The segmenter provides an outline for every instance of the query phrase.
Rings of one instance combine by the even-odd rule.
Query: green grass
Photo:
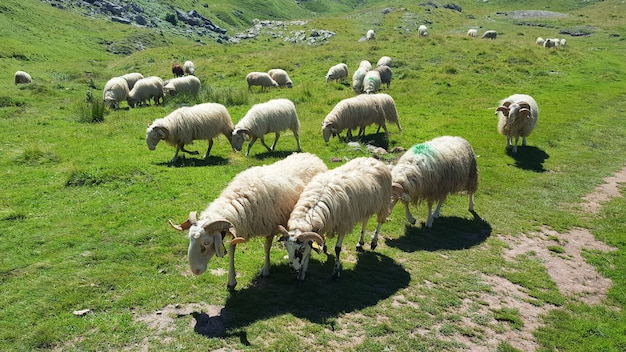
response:
[[[626,8],[620,1],[551,1],[549,9],[540,1],[460,1],[463,12],[425,7],[413,2],[310,1],[297,10],[294,2],[268,1],[266,6],[217,1],[197,9],[234,33],[254,19],[310,19],[300,30],[327,29],[338,34],[321,45],[296,45],[265,36],[235,45],[207,42],[205,46],[172,34],[121,25],[61,11],[36,0],[8,1],[0,5],[0,198],[0,343],[3,350],[26,351],[39,349],[78,350],[211,350],[218,349],[291,351],[295,349],[429,351],[462,350],[464,344],[448,337],[462,336],[479,345],[488,343],[486,329],[499,333],[523,328],[522,312],[509,308],[494,309],[479,298],[493,292],[484,275],[502,277],[520,286],[535,307],[553,306],[534,333],[541,351],[622,351],[626,348],[625,237],[624,197],[608,201],[598,215],[583,212],[577,204],[608,176],[624,167],[626,142],[626,101],[624,92]],[[397,103],[403,132],[390,125],[388,141],[369,127],[362,143],[405,148],[443,134],[466,137],[477,153],[480,176],[475,217],[467,211],[467,197],[450,196],[432,230],[407,225],[401,207],[396,208],[382,230],[383,239],[376,251],[354,252],[358,230],[345,239],[343,278],[329,282],[334,259],[315,254],[305,282],[298,285],[284,258],[286,251],[278,244],[271,249],[272,277],[260,280],[256,276],[262,265],[262,240],[238,245],[236,259],[239,286],[234,293],[226,291],[226,276],[219,271],[192,277],[185,258],[189,239],[169,227],[167,220],[183,221],[190,211],[204,209],[237,173],[249,167],[279,160],[297,148],[291,133],[282,134],[275,153],[267,153],[261,145],[254,146],[249,157],[233,152],[224,137],[217,138],[208,162],[191,155],[168,168],[175,149],[160,143],[152,153],[145,145],[145,127],[182,105],[210,101],[224,103],[236,123],[253,104],[282,96],[295,101],[301,122],[303,150],[319,155],[331,168],[340,165],[329,160],[368,155],[364,148],[356,150],[335,138],[325,145],[320,133],[321,121],[338,101],[353,95],[348,85],[323,82],[327,68],[342,61],[352,69],[364,58],[374,63],[384,54],[394,58],[393,81],[389,91]],[[547,225],[562,233],[573,227],[589,228],[596,238],[619,249],[613,252],[584,251],[584,258],[614,283],[601,305],[586,305],[559,292],[542,262],[530,253],[506,261],[502,255],[509,238],[536,231]],[[108,78],[132,71],[169,78],[171,63],[191,59],[204,86],[199,97],[176,97],[159,106],[109,111],[84,101],[89,90],[97,102]],[[518,91],[534,95],[541,110],[537,128],[515,156],[505,151],[505,138],[497,133],[494,109],[499,99]],[[222,318],[181,315],[165,330],[153,331],[136,317],[154,314],[168,305],[203,302],[224,308]],[[276,67],[288,70],[295,88],[247,92],[245,74]],[[548,27],[520,26],[498,13],[519,8],[569,12],[569,17],[531,20]],[[589,28],[592,36],[568,38],[568,47],[548,51],[534,44],[535,37],[560,37],[559,28]],[[467,27],[499,30],[496,42],[465,38]],[[33,85],[13,85],[13,73],[20,68],[33,75]],[[417,39],[417,25],[430,20],[430,38]],[[376,42],[357,42],[369,27],[377,30]],[[227,259],[212,259],[208,269],[227,271]],[[206,336],[194,331],[215,323],[219,333]],[[501,338],[497,351],[515,351],[515,347]],[[565,255],[559,241],[548,248],[556,255]],[[207,141],[198,141],[188,149],[204,152]],[[171,3],[185,9],[196,8],[190,0]],[[76,318],[71,312],[89,308],[92,313]],[[413,214],[422,222],[426,212],[422,206]],[[136,51],[135,43],[144,42],[145,50]],[[125,55],[111,54],[112,45]]]

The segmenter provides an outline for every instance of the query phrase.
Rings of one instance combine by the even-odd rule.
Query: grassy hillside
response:
[[[247,27],[252,19],[305,19],[307,23],[286,27],[283,34],[329,30],[337,35],[320,44],[294,44],[269,33],[237,44],[199,43],[161,31],[127,26],[57,9],[41,2],[7,0],[0,5],[0,199],[0,344],[3,350],[290,350],[301,349],[429,351],[456,350],[623,351],[626,347],[626,301],[623,292],[626,251],[624,197],[608,201],[597,214],[586,211],[581,200],[625,165],[626,131],[624,78],[626,71],[626,5],[621,1],[532,1],[459,1],[462,11],[411,2],[331,1],[269,1],[256,6],[242,2],[210,1],[207,8],[193,1],[168,2],[168,6],[195,9],[233,32]],[[338,282],[327,280],[335,258],[315,254],[305,283],[297,284],[280,243],[271,248],[272,277],[257,279],[262,263],[263,241],[256,240],[237,246],[236,265],[239,285],[231,294],[225,289],[228,260],[213,258],[205,275],[190,275],[186,255],[188,239],[168,226],[168,218],[181,223],[191,211],[202,211],[241,170],[281,159],[297,148],[292,133],[283,133],[273,153],[256,144],[248,157],[232,151],[223,135],[216,140],[209,161],[190,155],[168,168],[175,149],[162,143],[151,153],[145,143],[146,126],[182,105],[210,101],[224,103],[236,123],[253,104],[280,97],[290,98],[297,105],[303,150],[320,156],[332,169],[352,157],[369,155],[367,143],[392,151],[443,135],[459,135],[471,142],[478,156],[480,175],[475,217],[467,211],[467,196],[450,196],[432,230],[406,224],[402,207],[396,207],[382,230],[383,239],[375,251],[354,252],[358,229],[343,242],[344,275]],[[390,89],[381,89],[395,98],[403,131],[389,125],[389,138],[369,127],[357,148],[335,138],[325,145],[320,130],[322,120],[338,101],[354,95],[348,83],[324,83],[328,67],[344,61],[352,73],[362,59],[375,63],[383,54],[393,57],[393,80]],[[99,100],[108,78],[135,71],[170,79],[171,64],[191,59],[204,86],[199,97],[170,98],[164,105],[104,112],[102,123],[90,123],[88,93]],[[568,253],[569,232],[582,227],[617,251],[584,250],[581,256],[613,284],[597,305],[586,303],[587,293],[571,294],[560,289],[539,253],[526,250],[512,258],[504,256],[526,235],[537,242],[547,227],[558,234],[547,236],[552,259],[573,262],[580,253]],[[499,100],[513,93],[531,93],[541,107],[537,128],[516,155],[505,150],[505,138],[497,133],[494,110]],[[295,88],[248,92],[244,77],[249,71],[264,71],[281,67],[289,72]],[[551,50],[534,45],[537,36],[567,38],[567,46]],[[497,29],[499,39],[492,41],[465,37],[468,28]],[[514,10],[554,11],[566,16],[515,18]],[[32,85],[13,85],[13,72],[22,69],[34,76]],[[376,41],[358,41],[370,27],[378,33]],[[417,38],[419,24],[429,25],[429,38]],[[127,56],[111,54],[111,46],[129,48]],[[198,141],[188,149],[205,151],[207,141]],[[389,153],[380,157],[392,163],[401,153]],[[561,30],[589,33],[579,37],[560,34]],[[422,222],[426,211],[422,205],[414,214]],[[515,287],[517,291],[503,294],[502,287]],[[72,312],[90,309],[83,317]]]

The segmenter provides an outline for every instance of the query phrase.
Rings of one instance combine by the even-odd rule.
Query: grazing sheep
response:
[[[388,56],[382,56],[378,61],[376,66],[380,66],[384,65],[390,67],[392,67],[392,59]]]
[[[32,83],[32,77],[27,72],[23,71],[16,71],[14,75],[14,81],[15,85],[20,84],[28,84]]]
[[[553,39],[549,38],[545,40],[543,44],[544,48],[553,48],[557,46],[556,41]]]
[[[545,39],[541,37],[537,37],[536,40],[536,44],[540,46],[544,46],[545,40]]]
[[[363,92],[363,81],[365,76],[368,71],[364,68],[363,67],[359,67],[354,73],[352,79],[352,87],[353,91],[357,94],[359,94]]]
[[[405,152],[391,170],[393,181],[394,194],[391,209],[399,199],[404,205],[406,217],[411,224],[415,224],[416,220],[410,213],[409,204],[419,205],[422,201],[426,201],[428,205],[428,217],[424,226],[431,229],[433,218],[438,218],[440,209],[448,194],[457,193],[469,193],[469,210],[474,211],[474,194],[477,190],[478,180],[478,172],[475,154],[470,144],[464,139],[460,137],[442,136],[424,143],[415,145]],[[431,213],[434,201],[438,202],[435,212]]]
[[[135,107],[135,105],[149,105],[151,99],[153,99],[156,105],[163,103],[164,93],[164,82],[159,76],[150,76],[137,81],[132,90],[128,93],[127,100],[130,107]]]
[[[143,74],[136,72],[132,72],[134,73],[128,73],[120,76],[126,80],[128,87],[129,90],[132,90],[134,86],[137,81],[144,78]]]
[[[184,70],[182,66],[178,64],[173,64],[172,67],[172,72],[175,77],[180,77],[184,76]]]
[[[375,38],[375,31],[371,29],[366,32],[366,40],[374,40]]]
[[[369,94],[373,94],[377,92],[380,88],[382,81],[380,71],[372,70],[367,72],[363,80],[363,89],[364,93]],[[377,67],[382,67],[381,65]]]
[[[287,223],[289,216],[306,185],[316,174],[327,171],[327,167],[321,159],[309,153],[297,153],[269,165],[252,167],[238,174],[214,201],[210,203],[197,220],[195,211],[191,213],[189,219],[181,225],[170,224],[179,231],[189,230],[189,239],[188,256],[190,268],[193,274],[199,275],[206,271],[210,259],[215,255],[222,258],[226,252],[223,243],[226,236],[230,234],[234,237],[229,243],[229,258],[228,289],[234,289],[237,284],[234,263],[235,246],[254,237],[265,237],[265,251],[264,264],[260,276],[270,276],[270,251],[273,238],[279,231],[279,225]]]
[[[195,66],[193,62],[188,60],[189,61],[185,61],[183,65],[183,70],[185,74],[190,75],[195,75]]]
[[[178,77],[171,79],[164,85],[163,89],[165,95],[174,96],[178,94],[185,94],[196,95],[200,92],[201,84],[200,80],[196,76],[190,75],[188,76]]]
[[[385,65],[380,65],[382,66],[377,66],[374,70],[379,72],[381,81],[381,84],[386,84],[386,87],[389,89],[392,78],[392,71],[390,67]]]
[[[474,28],[469,28],[467,32],[467,36],[470,37],[476,38],[478,34],[478,30]]]
[[[564,39],[560,39],[560,43],[559,41],[560,46],[565,46],[567,42],[566,39],[562,38]]]
[[[325,244],[321,234],[331,238],[337,235],[335,247],[335,263],[332,276],[336,278],[340,277],[342,268],[340,254],[344,237],[351,232],[357,223],[362,224],[359,242],[356,246],[356,251],[363,251],[364,237],[369,218],[376,213],[378,223],[370,245],[372,250],[376,248],[381,227],[390,211],[390,201],[392,193],[392,180],[389,167],[381,161],[373,158],[361,157],[352,160],[339,167],[314,176],[302,192],[299,199],[295,205],[287,223],[287,229],[281,226],[281,232],[288,252],[289,264],[297,273],[298,280],[304,280],[308,266],[313,240],[320,245]]]
[[[169,144],[176,147],[176,151],[174,156],[169,163],[172,164],[177,160],[179,151],[182,151],[189,154],[198,155],[197,151],[192,152],[185,150],[184,146],[191,143],[195,140],[205,139],[208,140],[208,148],[204,157],[205,161],[209,156],[213,144],[213,140],[220,132],[227,138],[232,146],[232,132],[234,128],[231,118],[225,106],[217,103],[204,103],[188,107],[183,107],[179,108],[163,118],[157,119],[147,128],[146,135],[146,140],[149,150],[154,150],[161,139],[164,140]]]
[[[339,64],[332,66],[328,71],[327,75],[325,76],[326,80],[327,83],[331,81],[331,80],[340,81],[348,77],[348,68],[346,64],[344,63],[339,63]]]
[[[105,106],[111,109],[118,109],[120,102],[127,99],[129,92],[127,81],[121,77],[115,77],[107,81],[103,90],[103,99]]]
[[[346,138],[352,137],[351,130],[358,128],[360,129],[359,134],[364,134],[366,125],[376,124],[388,134],[386,122],[392,122],[397,124],[399,131],[402,131],[398,118],[398,113],[393,98],[386,94],[375,94],[371,95],[361,95],[341,100],[331,111],[325,118],[322,124],[322,132],[325,142],[329,142],[331,136],[338,135],[344,130],[348,130]]]
[[[522,146],[526,146],[526,137],[530,135],[537,123],[539,110],[536,102],[531,96],[524,94],[514,94],[500,101],[499,105],[495,112],[498,117],[498,132],[507,137],[507,145],[514,153],[517,152],[517,145],[519,137],[522,137]],[[515,144],[512,143],[513,138],[515,138]]]
[[[286,87],[291,88],[293,87],[293,83],[288,74],[285,70],[281,69],[271,69],[268,71],[268,75],[274,80],[278,83],[279,87]]]
[[[484,32],[481,38],[484,39],[488,39],[495,40],[497,37],[497,32],[494,30],[488,30]]]
[[[428,35],[428,30],[427,26],[423,25],[420,25],[418,28],[418,37],[427,37]]]
[[[301,151],[301,147],[299,137],[299,130],[300,126],[294,103],[288,99],[274,99],[260,104],[256,104],[252,106],[241,120],[236,124],[232,133],[232,144],[235,150],[241,151],[245,137],[250,136],[251,138],[245,155],[248,155],[252,146],[258,138],[268,151],[274,151],[280,132],[289,129],[293,132],[297,143],[297,151]],[[268,147],[264,140],[264,135],[273,132],[275,133],[275,139],[271,147]]]
[[[251,86],[260,86],[262,91],[269,87],[279,87],[278,83],[273,79],[272,79],[268,73],[262,72],[251,72],[246,76],[246,80],[248,85],[248,91],[251,91]]]
[[[359,68],[363,68],[366,72],[371,70],[372,66],[370,62],[367,60],[364,60],[360,61],[358,69]]]

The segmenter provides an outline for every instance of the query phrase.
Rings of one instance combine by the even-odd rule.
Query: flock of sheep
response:
[[[381,227],[399,200],[403,204],[408,222],[416,224],[408,205],[428,204],[428,213],[424,226],[430,228],[449,194],[467,194],[469,198],[468,210],[474,211],[474,195],[478,186],[478,168],[473,148],[467,140],[456,136],[442,136],[409,148],[393,166],[372,157],[358,157],[332,170],[316,155],[301,152],[300,127],[295,105],[291,100],[282,98],[253,105],[238,123],[234,125],[226,107],[217,103],[204,103],[178,108],[165,117],[154,120],[146,131],[146,144],[153,151],[161,140],[177,148],[170,164],[176,161],[180,152],[199,154],[184,148],[195,140],[208,140],[208,148],[203,158],[209,157],[215,137],[223,133],[234,151],[242,151],[245,138],[250,138],[246,156],[258,138],[269,152],[274,150],[281,132],[290,129],[296,139],[297,151],[284,159],[268,165],[252,167],[238,174],[221,193],[198,217],[194,211],[184,223],[177,225],[170,220],[171,226],[180,231],[189,231],[188,258],[191,270],[196,276],[206,271],[209,260],[215,255],[222,257],[227,253],[224,244],[228,241],[229,269],[227,286],[231,289],[236,286],[234,259],[236,245],[255,237],[265,237],[265,260],[261,275],[266,277],[270,271],[269,255],[274,236],[279,233],[288,253],[289,264],[297,273],[298,280],[304,280],[312,250],[326,249],[326,239],[336,237],[333,277],[340,277],[342,269],[340,255],[344,238],[359,222],[362,226],[356,251],[363,251],[366,226],[371,216],[376,215],[378,223],[370,244],[372,251],[376,248]],[[359,136],[365,135],[365,127],[375,124],[388,135],[386,123],[394,123],[402,131],[394,99],[388,94],[377,92],[383,83],[390,87],[392,59],[383,55],[373,70],[369,61],[363,60],[353,74],[352,89],[358,95],[339,101],[322,122],[322,136],[326,142],[345,131],[348,139],[357,128]],[[103,89],[103,100],[108,108],[119,108],[120,101],[127,100],[129,106],[163,103],[164,96],[184,92],[197,95],[201,85],[192,62],[188,61],[182,66],[176,64],[171,67],[175,78],[165,81],[156,76],[144,77],[139,73],[131,73],[110,79]],[[537,123],[538,105],[530,95],[514,94],[500,101],[495,111],[498,118],[497,131],[507,137],[507,147],[516,153],[519,137],[523,146]],[[250,90],[252,86],[292,88],[293,84],[287,72],[281,69],[273,69],[268,72],[252,72],[245,77]],[[328,69],[325,82],[341,81],[348,78],[348,66],[343,62]],[[31,83],[32,79],[25,71],[15,73],[15,83]],[[275,133],[274,141],[270,147],[264,142],[264,134]],[[496,39],[496,31],[485,31],[483,38]],[[420,26],[419,37],[428,36],[427,27]],[[369,41],[376,37],[371,29],[366,35]],[[477,37],[476,29],[470,29],[467,36]]]

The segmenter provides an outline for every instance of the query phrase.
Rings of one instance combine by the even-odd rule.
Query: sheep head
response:
[[[246,136],[250,134],[250,131],[246,128],[235,128],[232,133],[232,138],[231,143],[233,147],[236,151],[241,151]]]
[[[190,241],[188,249],[188,259],[191,270],[195,275],[199,275],[206,271],[209,260],[215,255],[222,258],[226,252],[223,242],[225,236],[229,234],[236,238],[236,231],[232,223],[228,220],[222,219],[206,222],[200,226],[196,219],[196,212],[191,212],[188,220],[180,225],[174,225],[170,219],[170,225],[180,231],[189,230],[188,236]]]
[[[532,117],[531,116],[530,106],[527,102],[522,101],[518,102],[510,103],[507,117],[508,123],[513,123],[518,117],[524,119]]]
[[[279,226],[279,230],[283,236],[281,240],[285,242],[285,246],[288,252],[289,262],[290,266],[297,274],[299,280],[303,280],[307,270],[311,252],[313,248],[313,242],[315,242],[321,246],[324,244],[324,238],[315,232],[288,232],[283,226]]]
[[[333,122],[324,122],[322,126],[322,131],[323,137],[326,143],[328,143],[332,135],[333,136],[334,136],[339,133],[336,124]]]
[[[149,150],[155,150],[156,146],[160,140],[163,140],[167,138],[170,132],[163,126],[155,125],[151,125],[147,128],[146,135],[146,142],[148,146]]]

